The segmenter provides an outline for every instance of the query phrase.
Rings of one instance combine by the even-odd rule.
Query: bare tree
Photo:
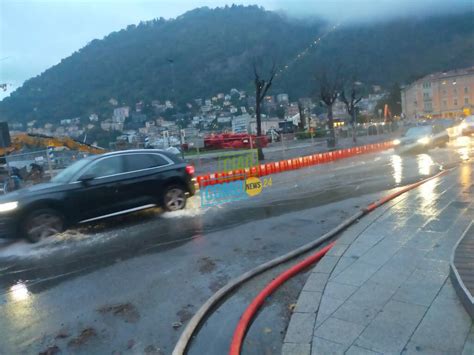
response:
[[[298,108],[300,117],[299,126],[298,128],[303,132],[306,126],[306,122],[305,109],[302,104],[301,101],[298,101]]]
[[[257,139],[258,157],[259,161],[264,159],[263,151],[260,142],[260,138],[258,138],[262,135],[261,124],[261,105],[266,95],[272,84],[272,82],[276,72],[276,67],[274,63],[270,72],[268,80],[261,78],[258,72],[257,67],[255,62],[253,63],[254,75],[254,80],[256,92],[255,94],[256,102],[256,117]]]
[[[330,136],[330,138],[328,141],[328,147],[332,148],[335,147],[335,136],[333,116],[333,106],[337,99],[339,95],[341,89],[342,83],[339,69],[334,70],[336,71],[330,73],[326,70],[321,71],[320,73],[315,76],[319,84],[319,92],[318,94],[320,102],[327,108],[327,119]]]
[[[349,84],[346,87],[342,87],[340,95],[340,99],[345,105],[348,112],[351,117],[352,133],[353,142],[356,143],[357,139],[356,138],[356,132],[357,114],[358,104],[361,100],[362,96],[360,92],[357,87],[361,84],[353,77]]]

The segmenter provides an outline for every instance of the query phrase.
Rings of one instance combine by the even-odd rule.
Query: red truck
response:
[[[204,139],[204,144],[205,148],[210,149],[248,149],[257,147],[257,136],[242,133],[238,134],[223,133],[221,134],[214,134],[209,136]],[[266,136],[259,136],[258,139],[259,145],[262,147],[266,147],[268,144],[268,140]]]

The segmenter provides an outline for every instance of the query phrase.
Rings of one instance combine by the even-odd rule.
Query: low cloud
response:
[[[276,0],[272,2],[274,7],[279,8],[291,15],[308,17],[314,15],[336,22],[342,21],[347,22],[368,22],[381,21],[398,17],[422,17],[435,14],[448,13],[454,13],[467,11],[474,12],[474,6],[472,0],[295,0],[291,1],[285,0]]]

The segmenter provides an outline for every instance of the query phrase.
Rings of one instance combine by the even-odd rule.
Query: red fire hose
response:
[[[266,286],[254,299],[242,315],[238,324],[235,330],[231,345],[229,355],[239,355],[241,350],[242,343],[250,323],[257,311],[262,305],[267,297],[273,293],[278,287],[292,277],[320,259],[332,248],[335,243],[334,241],[314,254],[309,256],[301,262],[295,265],[281,274]]]

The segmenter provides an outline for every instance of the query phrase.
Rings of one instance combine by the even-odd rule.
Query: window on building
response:
[[[447,90],[445,89],[442,90],[442,95],[445,96],[447,95]]]
[[[469,91],[469,88],[467,87],[464,88],[464,92],[466,95]]]
[[[445,100],[443,100],[442,103],[443,108],[447,108],[447,101]]]
[[[453,102],[454,106],[457,106],[458,104],[457,98],[456,100],[455,98]]]
[[[456,94],[457,94],[457,90],[456,86],[453,90],[453,93]]]
[[[464,104],[467,105],[469,104],[469,99],[470,98],[466,97],[464,99]]]

